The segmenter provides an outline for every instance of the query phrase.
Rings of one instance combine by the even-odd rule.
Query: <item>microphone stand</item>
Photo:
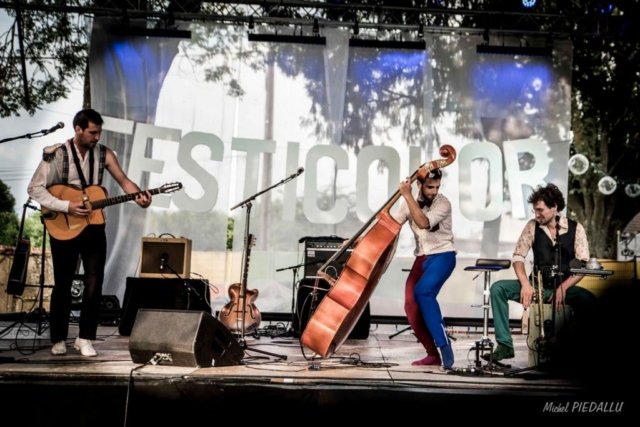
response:
[[[194,293],[200,300],[202,297],[198,291],[192,285],[188,283],[187,279],[182,278],[179,273],[174,270],[166,260],[161,259],[161,268],[166,267],[179,279],[183,279],[183,284],[186,290],[187,296],[187,310],[191,310],[191,293]]]
[[[231,212],[240,207],[246,207],[245,221],[243,257],[242,266],[241,292],[240,299],[243,301],[242,306],[242,324],[240,330],[240,335],[239,342],[243,349],[247,349],[245,337],[246,295],[248,273],[246,266],[248,265],[248,251],[250,243],[250,219],[252,204],[251,202],[261,195],[273,189],[294,179],[302,173],[304,169],[300,169],[297,173],[293,174],[277,183],[257,193],[243,201],[230,208]],[[275,354],[260,350],[252,349],[256,352],[273,356],[284,360],[288,359],[286,355]]]
[[[45,136],[52,132],[47,132],[47,130],[43,130],[35,132],[26,134],[14,137],[7,138],[0,140],[0,143],[8,142],[11,141],[24,138],[31,139],[36,137],[40,137]]]
[[[550,275],[553,279],[553,289],[551,299],[551,318],[550,322],[546,321],[543,316],[540,320],[544,333],[544,339],[546,343],[543,342],[541,346],[544,350],[542,351],[548,351],[548,348],[545,348],[545,344],[548,344],[548,340],[555,334],[555,316],[556,312],[555,308],[556,292],[558,285],[558,279],[562,283],[562,278],[564,274],[560,271],[561,265],[561,251],[562,243],[560,237],[559,215],[557,215],[555,227],[556,233],[554,248],[555,250],[555,263],[550,270]],[[541,357],[538,354],[538,361],[537,365],[519,369],[512,369],[505,373],[505,376],[509,376],[538,369],[541,365],[540,361]],[[542,313],[544,313],[544,301],[538,301],[542,308]],[[543,283],[538,283],[538,287],[543,286]],[[548,357],[546,358],[548,363]]]
[[[35,287],[39,288],[38,301],[38,307],[34,311],[37,316],[37,327],[34,329],[26,325],[25,326],[40,336],[50,327],[44,324],[49,320],[49,316],[44,306],[44,292],[45,288],[53,288],[53,285],[45,285],[45,266],[46,258],[45,254],[46,249],[47,231],[42,214],[40,218],[43,227],[40,268],[39,281],[39,285],[33,285],[25,284],[25,287]],[[20,230],[20,239],[23,231],[24,220],[27,208],[38,211],[42,210],[29,204],[30,198],[24,206],[23,215]]]
[[[545,326],[547,326],[547,335],[552,337],[555,333],[556,312],[555,308],[556,298],[556,292],[558,287],[558,283],[562,285],[564,273],[560,271],[561,267],[561,260],[562,242],[560,238],[560,226],[559,221],[560,217],[558,214],[555,219],[556,221],[555,227],[556,231],[555,246],[555,264],[551,272],[551,276],[554,277],[553,284],[553,292],[551,302],[552,315],[550,324],[549,326],[545,320]],[[564,305],[564,298],[563,303]]]
[[[291,303],[291,327],[286,331],[278,335],[274,336],[274,338],[277,338],[285,336],[289,336],[295,320],[295,300],[296,302],[295,293],[295,287],[298,282],[297,277],[299,268],[309,265],[318,264],[317,262],[313,261],[311,262],[303,263],[293,266],[281,268],[276,270],[276,272],[284,271],[289,269],[293,270],[292,300]]]

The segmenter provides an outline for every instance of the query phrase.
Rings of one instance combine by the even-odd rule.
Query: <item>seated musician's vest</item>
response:
[[[569,263],[575,258],[575,238],[577,223],[567,218],[568,224],[568,229],[567,233],[559,235],[561,245],[557,247],[554,243],[543,230],[538,223],[536,223],[533,246],[534,274],[532,274],[535,281],[537,284],[537,272],[540,270],[544,288],[551,289],[554,287],[554,281],[558,278],[557,287],[571,275]],[[556,275],[552,275],[552,267],[559,261],[559,267],[557,272],[562,272],[560,279]],[[560,247],[559,260],[557,254]]]

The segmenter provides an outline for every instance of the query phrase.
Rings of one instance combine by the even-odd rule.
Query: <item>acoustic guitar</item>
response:
[[[70,201],[77,201],[82,200],[85,206],[90,212],[88,216],[82,217],[63,212],[58,212],[42,207],[42,216],[47,230],[53,238],[60,240],[69,240],[78,236],[88,224],[105,224],[105,219],[102,209],[105,207],[134,200],[138,196],[144,193],[144,191],[108,198],[106,188],[96,185],[89,186],[83,190],[74,186],[58,184],[47,188],[50,193],[61,200]],[[167,184],[155,189],[148,190],[151,195],[174,192],[183,188],[181,183],[176,182]]]

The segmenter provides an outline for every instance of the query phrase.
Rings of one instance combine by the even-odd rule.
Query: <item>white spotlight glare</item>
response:
[[[626,195],[632,198],[634,198],[640,196],[640,184],[636,183],[632,184],[629,184],[625,187],[625,191]]]
[[[581,175],[588,171],[589,165],[589,161],[584,155],[580,154],[575,154],[569,159],[568,166],[570,171],[575,175]]]
[[[600,180],[598,184],[598,188],[601,193],[605,195],[610,195],[614,193],[617,187],[617,183],[616,182],[613,178],[609,176],[605,176]]]

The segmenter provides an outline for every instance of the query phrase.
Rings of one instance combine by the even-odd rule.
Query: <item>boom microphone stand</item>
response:
[[[246,207],[245,234],[243,256],[243,269],[241,284],[241,291],[240,299],[243,301],[242,306],[242,324],[240,330],[239,344],[245,349],[248,348],[245,338],[245,325],[246,303],[246,297],[248,269],[248,256],[251,243],[250,224],[250,218],[252,205],[252,201],[262,194],[276,187],[286,183],[298,177],[305,170],[301,166],[297,172],[282,180],[274,185],[259,192],[229,209],[232,211],[240,207]],[[268,352],[261,350],[251,349],[256,352],[269,355],[286,360],[287,356]]]
[[[551,320],[544,320],[544,300],[538,301],[539,307],[541,307],[541,317],[539,320],[542,330],[541,335],[537,338],[538,342],[538,355],[536,365],[520,369],[513,369],[508,372],[508,375],[537,370],[542,367],[540,361],[542,358],[540,353],[548,351],[547,345],[555,332],[556,310],[555,311],[556,293],[558,286],[562,284],[562,277],[565,275],[560,271],[561,265],[561,258],[562,242],[560,238],[560,215],[556,215],[555,220],[555,227],[556,233],[554,247],[554,264],[550,269],[549,278],[551,276],[553,285],[550,304],[551,306]],[[542,280],[538,280],[538,287],[543,286]],[[542,292],[542,299],[544,299],[544,292]]]
[[[274,336],[274,338],[278,338],[291,335],[293,326],[295,321],[295,303],[296,299],[295,294],[296,285],[298,282],[297,275],[298,277],[298,269],[301,267],[313,264],[318,264],[315,262],[307,262],[309,263],[304,263],[293,266],[281,268],[276,270],[276,272],[284,271],[291,269],[293,273],[292,295],[291,306],[291,321],[290,326],[288,330],[278,335]]]

